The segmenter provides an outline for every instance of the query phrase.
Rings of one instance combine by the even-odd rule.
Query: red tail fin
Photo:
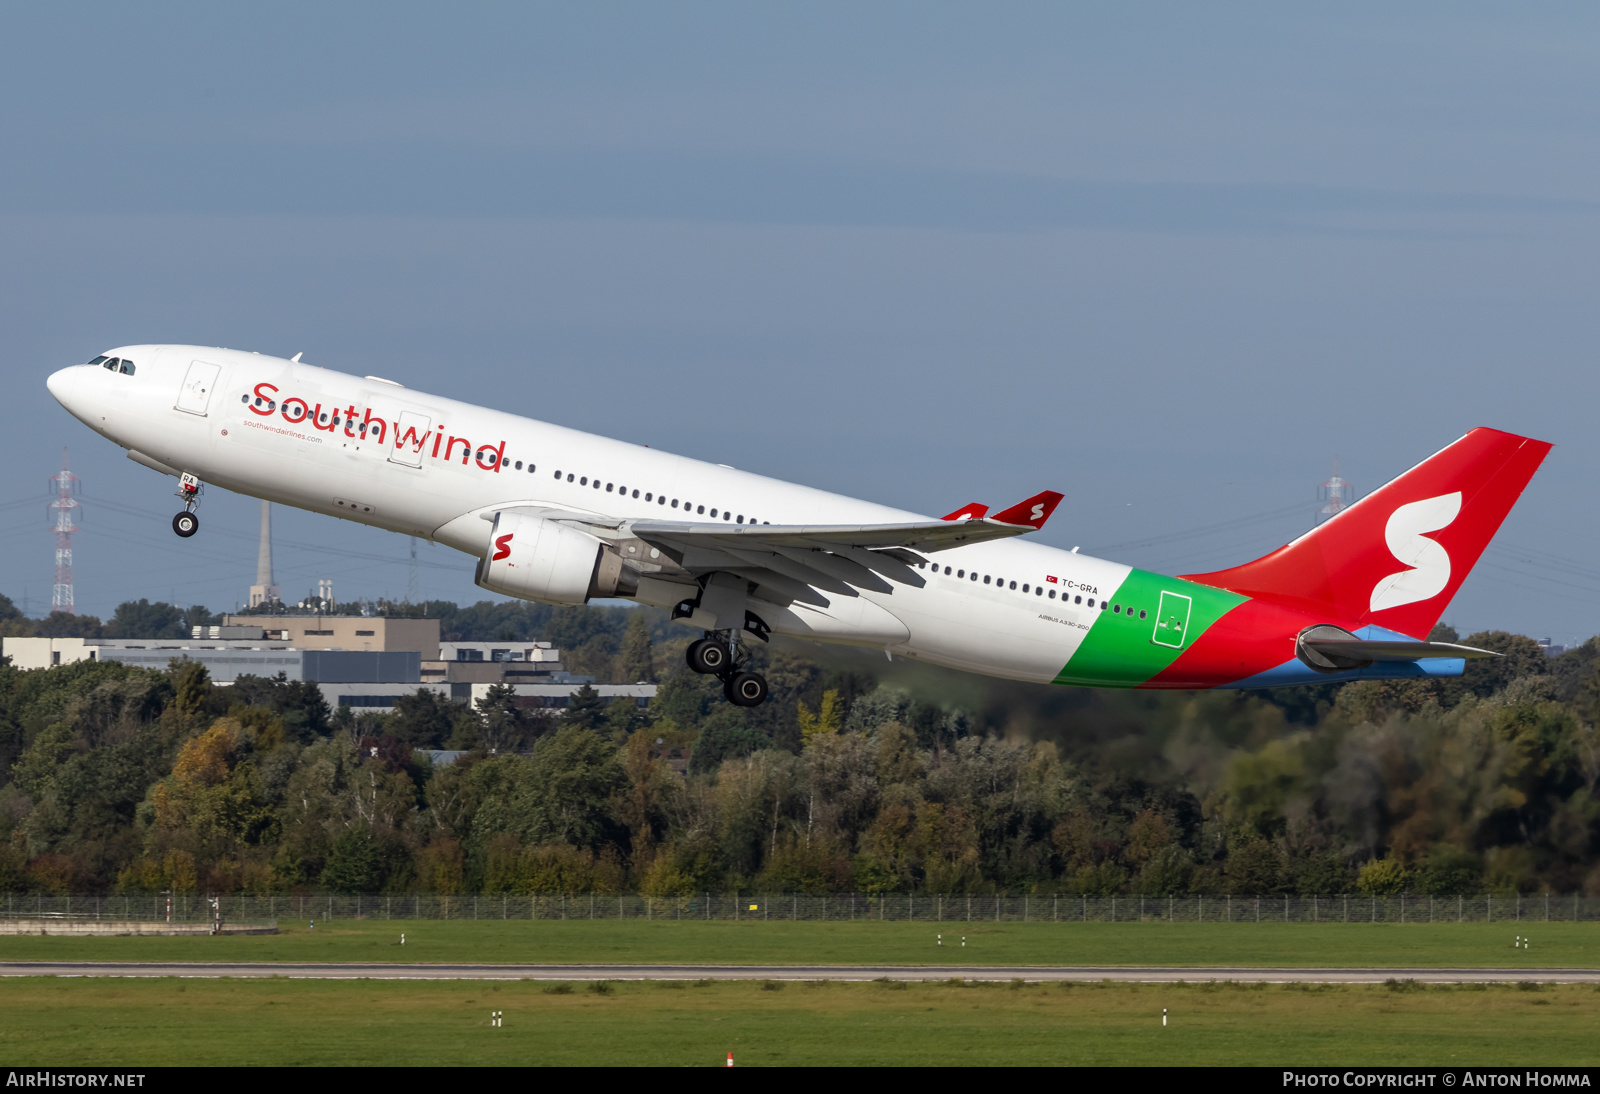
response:
[[[1293,542],[1256,561],[1222,571],[1185,576],[1190,580],[1283,604],[1349,624],[1372,624],[1421,638],[1431,630],[1548,453],[1551,444],[1480,427]]]
[[[988,508],[985,504],[975,502],[967,505],[940,519],[947,521],[980,519],[988,513]]]

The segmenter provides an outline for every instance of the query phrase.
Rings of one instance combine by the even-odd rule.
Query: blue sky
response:
[[[232,607],[253,578],[256,503],[212,491],[195,540],[170,535],[171,486],[71,420],[44,391],[47,372],[121,343],[180,340],[285,354],[935,514],[974,499],[1003,504],[1050,486],[1068,495],[1043,538],[1174,573],[1253,558],[1305,529],[1335,457],[1358,488],[1371,489],[1479,423],[1542,437],[1558,446],[1446,618],[1466,631],[1495,626],[1568,641],[1600,631],[1594,412],[1599,208],[1600,12],[1586,5],[1322,5],[393,5],[14,5],[0,8],[0,332],[6,428],[0,432],[0,590],[42,612],[52,576],[44,487],[65,445],[85,486],[85,531],[76,542],[79,609],[102,614],[137,596]],[[324,518],[279,512],[279,581],[293,593],[331,576],[341,597],[404,594],[406,541]],[[469,558],[423,547],[423,595],[475,600]]]

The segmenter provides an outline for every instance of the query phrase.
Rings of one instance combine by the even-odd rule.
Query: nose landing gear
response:
[[[176,495],[184,501],[185,509],[175,515],[172,521],[173,530],[179,537],[186,538],[193,536],[198,530],[199,524],[196,512],[199,502],[199,496],[203,488],[198,478],[191,474],[183,473],[180,483],[180,488]]]
[[[749,658],[749,652],[730,631],[708,631],[704,637],[690,644],[686,652],[686,660],[693,671],[705,675],[714,675],[722,679],[724,695],[731,704],[743,707],[760,706],[767,698],[770,688],[761,674],[743,669]]]

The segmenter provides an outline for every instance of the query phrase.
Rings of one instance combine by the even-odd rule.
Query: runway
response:
[[[869,981],[873,980],[934,981],[957,979],[973,981],[1096,982],[1100,981],[1158,983],[1225,981],[1256,983],[1381,983],[1391,979],[1435,983],[1491,982],[1600,983],[1600,968],[1314,968],[1145,966],[853,965],[710,965],[634,964],[530,965],[353,963],[15,962],[0,962],[0,977],[139,977],[421,980],[535,980],[539,981],[630,980],[714,980]]]

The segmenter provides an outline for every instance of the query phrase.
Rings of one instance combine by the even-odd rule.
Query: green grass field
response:
[[[641,982],[608,984],[602,994],[588,984],[251,980],[131,980],[26,978],[0,984],[0,1054],[11,1066],[302,1065],[631,1065],[722,1066],[730,1050],[739,1065],[951,1065],[1239,1064],[1252,1065],[1579,1065],[1600,1063],[1600,992],[1591,987],[1490,987],[1060,984]],[[489,1024],[494,1009],[505,1013],[502,1028]]]
[[[0,937],[0,960],[259,961],[550,963],[827,964],[961,962],[1027,965],[1401,966],[1600,967],[1600,923],[1416,924],[1308,924],[1022,923],[989,924],[576,921],[344,921],[326,922],[309,932],[305,922],[283,922],[280,935],[207,937]],[[1531,949],[1513,949],[1517,934],[1532,938]],[[934,945],[941,932],[946,945]]]

